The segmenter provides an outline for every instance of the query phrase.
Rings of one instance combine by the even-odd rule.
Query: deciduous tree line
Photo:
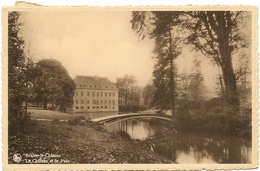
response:
[[[141,89],[137,84],[137,82],[135,76],[126,74],[124,77],[118,78],[117,77],[116,84],[116,85],[118,89],[118,95],[119,103],[118,101],[120,111],[126,111],[124,112],[134,111],[138,110],[139,102],[140,104]]]

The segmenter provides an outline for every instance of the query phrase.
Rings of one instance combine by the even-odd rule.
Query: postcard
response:
[[[257,8],[250,6],[209,6],[127,7],[63,7],[18,6],[2,8],[3,34],[3,76],[3,119],[3,170],[141,170],[242,169],[258,168],[258,97]]]

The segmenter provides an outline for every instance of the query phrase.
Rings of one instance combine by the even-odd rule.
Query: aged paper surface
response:
[[[248,169],[258,167],[258,128],[257,53],[257,8],[245,6],[193,6],[171,7],[117,7],[112,8],[66,7],[21,7],[3,7],[3,164],[4,170],[115,170],[132,170],[215,169]],[[148,99],[154,99],[155,103],[151,105]]]

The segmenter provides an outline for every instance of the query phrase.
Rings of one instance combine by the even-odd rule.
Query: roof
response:
[[[105,77],[89,76],[83,76],[77,75],[74,80],[76,85],[76,88],[80,88],[93,89],[117,89],[114,83],[112,83],[109,79]]]

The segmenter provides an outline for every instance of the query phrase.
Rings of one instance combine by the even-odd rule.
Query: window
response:
[[[112,96],[115,97],[115,92],[114,93],[113,91]]]
[[[93,92],[93,98],[95,96],[95,92]]]
[[[89,104],[89,99],[87,99],[87,104]]]
[[[83,106],[81,106],[81,109],[83,109]]]
[[[100,104],[104,103],[103,102],[102,98],[100,101]]]
[[[99,108],[99,106],[96,107]]]
[[[76,109],[78,109],[78,106],[76,106]]]
[[[95,108],[95,106],[92,107]]]
[[[96,89],[96,84],[95,87]]]
[[[89,106],[86,108],[89,109]]]
[[[107,92],[105,92],[105,98],[107,96]]]
[[[107,108],[107,106],[104,107]]]
[[[111,104],[111,100],[109,100],[109,104]]]
[[[115,104],[115,100],[113,100],[112,104],[114,105]]]
[[[103,97],[103,92],[100,93],[101,97]]]
[[[84,93],[85,92],[81,91],[81,96],[84,96]]]
[[[111,92],[109,92],[109,96],[111,96]]]
[[[99,100],[96,100],[96,104],[99,104]]]
[[[74,92],[76,93],[76,96],[78,96],[78,91]]]
[[[90,94],[88,90],[87,92],[87,96],[90,96]]]
[[[96,95],[99,96],[99,92],[97,92]]]
[[[103,106],[100,107],[103,108]]]
[[[90,89],[92,87],[91,83],[90,85]]]
[[[92,104],[95,104],[96,103],[94,98],[93,100],[92,98]]]
[[[83,104],[84,103],[84,99],[81,99],[81,104]]]
[[[107,102],[106,98],[104,101],[105,105]]]
[[[78,99],[76,99],[76,104],[78,104]]]

